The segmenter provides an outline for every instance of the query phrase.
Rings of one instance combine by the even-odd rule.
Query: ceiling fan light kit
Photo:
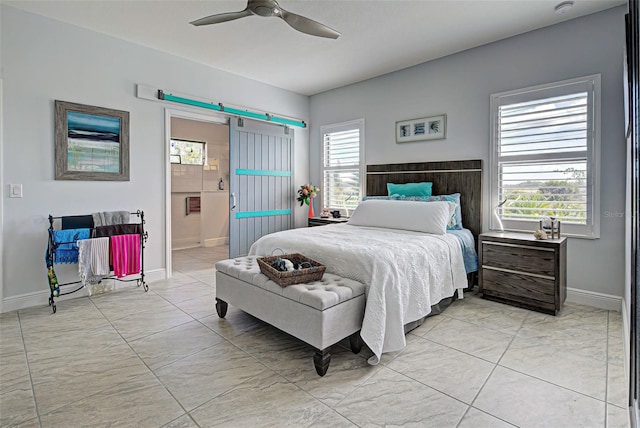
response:
[[[564,1],[555,6],[555,10],[556,14],[562,15],[565,14],[570,11],[573,7],[574,3],[573,1]]]
[[[282,19],[289,25],[296,30],[314,36],[336,39],[340,36],[340,33],[325,25],[300,15],[282,9],[275,0],[248,0],[247,6],[243,11],[217,14],[202,18],[191,22],[193,26],[201,26],[226,22],[253,15],[261,17],[277,17]]]

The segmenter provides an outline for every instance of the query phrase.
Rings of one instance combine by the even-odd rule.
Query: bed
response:
[[[420,214],[429,219],[433,210],[441,215],[445,205],[452,206],[450,202],[431,203],[381,200],[365,201],[353,214],[348,223],[301,229],[294,229],[263,236],[253,244],[250,251],[251,256],[298,252],[325,264],[328,272],[364,283],[367,287],[367,300],[361,336],[374,355],[368,362],[378,364],[382,353],[397,351],[406,345],[405,332],[421,323],[426,316],[440,312],[455,296],[462,297],[462,290],[473,284],[473,272],[477,270],[476,239],[481,227],[481,160],[400,164],[372,165],[367,166],[367,198],[387,195],[387,183],[431,182],[433,195],[460,193],[460,208],[464,230],[432,233],[424,233],[432,229],[408,230],[398,229],[393,226],[395,217],[405,224]],[[388,217],[377,215],[371,222],[366,213],[372,213],[372,208],[390,210]],[[398,210],[402,203],[402,208],[411,207],[411,213],[405,215],[406,209]]]

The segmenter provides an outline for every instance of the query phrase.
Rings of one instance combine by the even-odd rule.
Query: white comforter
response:
[[[467,281],[459,240],[453,236],[429,234],[399,230],[354,226],[342,224],[283,231],[263,236],[251,246],[250,254],[267,256],[281,254],[275,249],[280,249],[286,253],[300,253],[325,265],[328,272],[359,281],[367,286],[367,300],[361,335],[364,341],[375,354],[370,360],[370,364],[377,364],[382,353],[400,350],[406,345],[403,325],[421,318],[430,313],[432,305],[444,298],[452,296],[455,289],[467,287]]]

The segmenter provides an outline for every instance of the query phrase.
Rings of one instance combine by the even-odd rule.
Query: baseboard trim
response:
[[[43,306],[47,306],[50,295],[50,291],[46,289],[41,291],[22,294],[20,295],[7,297],[3,299],[3,312],[8,312],[32,307]],[[166,278],[166,270],[162,268],[145,272],[145,282],[148,284],[155,281],[161,280]],[[84,288],[74,293],[57,297],[54,301],[58,302],[83,297],[87,297],[88,293]],[[136,288],[136,282],[121,282],[113,280],[106,281],[113,281],[116,285],[116,290],[121,289]],[[75,288],[79,287],[79,283],[62,288],[62,291],[71,291]]]
[[[612,310],[620,312],[622,309],[623,298],[616,296],[607,294],[584,290],[567,287],[567,302],[582,304],[608,310]]]
[[[205,239],[204,242],[204,247],[211,247],[228,245],[229,243],[229,238],[228,236],[226,237],[213,238]]]
[[[148,284],[157,281],[161,280],[166,279],[166,269],[164,268],[159,268],[161,269],[156,269],[145,272],[145,280]]]
[[[196,248],[201,246],[201,242],[199,237],[192,237],[188,238],[176,238],[171,241],[171,248],[175,250],[192,248]]]

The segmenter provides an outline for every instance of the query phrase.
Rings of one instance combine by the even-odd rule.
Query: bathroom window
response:
[[[170,157],[171,163],[194,165],[204,165],[206,158],[206,143],[204,142],[175,139],[170,139]]]

